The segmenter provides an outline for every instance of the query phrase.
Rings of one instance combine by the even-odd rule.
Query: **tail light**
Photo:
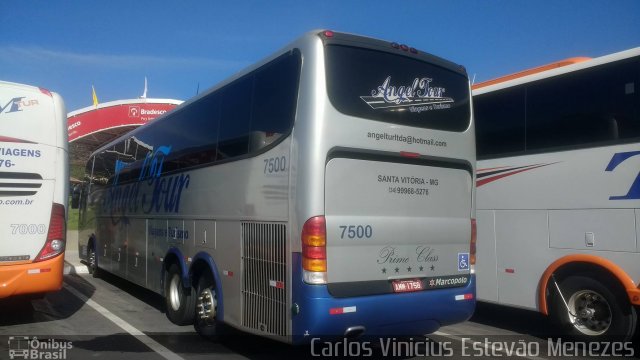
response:
[[[470,261],[471,271],[474,272],[475,270],[476,259],[477,245],[477,226],[476,219],[471,219],[471,228],[470,251],[470,258],[469,263]]]
[[[65,209],[63,205],[55,203],[52,206],[52,210],[46,242],[42,249],[34,261],[35,262],[43,261],[59,255],[64,251],[66,238]]]
[[[302,256],[303,278],[306,283],[313,284],[326,284],[327,280],[326,239],[326,225],[324,216],[317,216],[307,220],[303,226],[301,239],[302,241]]]

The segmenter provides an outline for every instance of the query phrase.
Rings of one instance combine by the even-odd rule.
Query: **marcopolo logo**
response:
[[[9,355],[9,359],[55,359],[62,360],[67,359],[67,351],[73,348],[72,342],[53,339],[40,340],[36,337],[30,338],[26,336],[11,336],[8,341]]]
[[[429,288],[443,288],[463,286],[467,285],[469,281],[469,275],[463,275],[461,276],[450,276],[434,277],[425,279],[425,283],[427,284]]]

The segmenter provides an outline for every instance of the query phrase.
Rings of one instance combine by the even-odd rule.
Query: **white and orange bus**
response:
[[[42,88],[0,81],[0,298],[18,295],[33,295],[59,290],[62,286],[66,232],[66,209],[68,198],[69,163],[65,105],[60,95]]]
[[[478,238],[477,289],[478,300],[537,311],[549,315],[560,323],[561,331],[588,340],[618,339],[631,338],[635,332],[640,292],[640,47],[593,59],[575,58],[510,75],[473,86],[473,95],[477,140],[477,234]]]

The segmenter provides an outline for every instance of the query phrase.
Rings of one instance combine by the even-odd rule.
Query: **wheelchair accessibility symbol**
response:
[[[470,269],[469,264],[469,253],[458,253],[458,271],[465,271]]]

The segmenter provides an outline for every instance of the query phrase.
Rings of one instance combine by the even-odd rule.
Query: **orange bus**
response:
[[[69,163],[65,105],[60,95],[42,88],[0,81],[0,299],[16,295],[39,294],[58,290],[62,287],[66,234],[66,219],[68,195]]]

